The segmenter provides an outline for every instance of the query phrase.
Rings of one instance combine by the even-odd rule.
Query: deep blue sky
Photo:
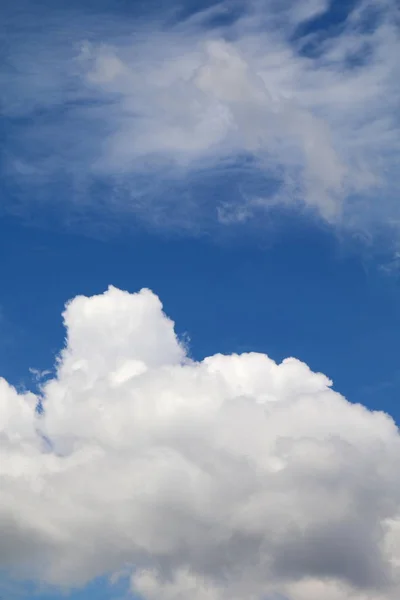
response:
[[[77,227],[66,224],[64,212],[39,201],[44,195],[65,195],[64,181],[55,179],[47,183],[47,191],[32,187],[30,202],[22,207],[15,205],[15,183],[0,180],[0,203],[7,208],[0,213],[0,375],[19,388],[34,388],[35,382],[28,369],[50,370],[64,340],[61,314],[65,302],[78,294],[90,295],[103,292],[110,284],[133,292],[147,286],[158,294],[166,312],[175,322],[179,334],[190,338],[190,351],[195,359],[219,352],[225,353],[254,351],[266,353],[278,362],[291,355],[305,361],[312,370],[323,372],[333,380],[335,388],[350,400],[389,413],[400,423],[400,370],[398,364],[400,345],[400,284],[394,273],[384,272],[380,255],[341,237],[328,227],[306,219],[284,218],[263,233],[260,226],[254,235],[238,226],[230,235],[214,231],[209,235],[172,234],[129,225],[119,228],[116,221],[104,235],[93,235],[87,222]],[[104,0],[100,3],[85,0],[86,12],[97,11],[133,18],[144,11],[158,11],[172,8],[169,2],[154,3]],[[329,12],[298,31],[295,38],[322,31],[326,36],[335,35],[356,1],[333,2]],[[76,600],[102,600],[110,596],[101,582],[73,596]],[[14,128],[21,128],[21,121],[10,118],[2,120],[0,131],[4,140],[11,139]],[[214,192],[229,200],[231,181],[214,180]],[[203,188],[199,185],[192,193],[210,198],[213,180]],[[33,12],[34,3],[26,1],[17,3],[22,15]],[[186,13],[213,3],[185,3]],[[54,3],[42,2],[40,11],[54,10]],[[304,53],[315,51],[312,44],[303,48]],[[97,216],[100,222],[93,230],[99,232],[102,219]]]

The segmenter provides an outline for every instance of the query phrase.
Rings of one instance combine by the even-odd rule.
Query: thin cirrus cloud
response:
[[[399,47],[397,3],[387,0],[378,4],[360,0],[342,23],[317,25],[330,8],[325,0],[303,2],[258,0],[241,5],[227,1],[185,19],[156,17],[123,19],[116,16],[67,11],[42,18],[41,29],[20,19],[6,40],[10,60],[2,75],[2,96],[8,136],[2,169],[18,191],[66,202],[71,206],[134,215],[152,224],[162,221],[166,227],[177,225],[191,228],[197,222],[248,223],[273,206],[304,206],[330,223],[370,233],[376,225],[396,227],[400,215],[397,200],[400,135],[399,120],[400,75],[396,51]],[[225,194],[212,195],[214,184],[231,178],[234,183]],[[260,181],[255,190],[250,181]]]
[[[32,393],[19,393],[3,379],[0,383],[1,500],[0,570],[18,579],[27,578],[40,586],[53,585],[65,589],[86,584],[97,577],[126,577],[131,594],[147,599],[186,600],[267,599],[304,600],[398,600],[400,591],[400,436],[390,416],[351,403],[332,389],[330,380],[292,357],[278,364],[263,354],[215,355],[196,363],[175,335],[173,322],[163,313],[160,300],[148,289],[133,295],[112,287],[100,296],[74,298],[63,313],[68,338],[52,377],[43,383],[40,398]]]

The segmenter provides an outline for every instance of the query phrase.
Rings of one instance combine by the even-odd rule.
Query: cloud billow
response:
[[[196,363],[176,336],[173,322],[164,315],[159,299],[147,289],[133,295],[111,287],[103,295],[72,299],[63,314],[68,337],[56,366],[56,373],[43,384],[40,400],[44,411],[37,413],[38,395],[18,392],[3,379],[0,384],[1,493],[0,498],[0,568],[16,576],[65,587],[82,586],[98,576],[129,575],[131,591],[148,600],[255,598],[299,600],[396,600],[400,591],[400,480],[399,475],[400,441],[398,428],[389,416],[351,403],[332,389],[330,380],[292,357],[278,364],[264,354],[214,355]]]

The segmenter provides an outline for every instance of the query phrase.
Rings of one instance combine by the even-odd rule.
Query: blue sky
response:
[[[392,2],[310,0],[302,5],[266,0],[251,2],[195,3],[106,1],[63,4],[25,1],[4,8],[6,62],[0,69],[1,132],[0,229],[0,375],[22,394],[28,389],[51,400],[52,388],[42,391],[39,384],[52,379],[69,394],[81,398],[64,355],[65,373],[54,374],[54,364],[66,338],[61,316],[66,302],[80,295],[90,297],[104,293],[110,285],[133,294],[149,287],[159,298],[195,362],[219,354],[264,353],[278,363],[291,356],[333,380],[333,390],[373,411],[386,411],[398,424],[400,295],[397,271],[398,243],[399,72],[395,54],[399,42]],[[107,561],[119,568],[154,568],[146,553],[136,551],[117,564],[115,556],[89,557],[76,578],[80,589],[68,592],[73,600],[131,597],[178,599],[225,598],[217,573],[209,573],[201,561],[181,564],[174,553],[166,564],[172,588],[132,574],[131,595],[126,578],[109,589]],[[328,598],[378,599],[395,597],[400,585],[397,573],[386,590],[378,577],[371,585],[339,570],[305,567],[299,578],[287,567],[277,568],[275,588],[243,588],[249,582],[228,583],[228,597],[240,590],[270,599],[312,600],[322,593]],[[63,583],[74,585],[75,570],[55,564],[47,569],[33,559],[35,548],[45,562],[50,542],[31,541],[27,518],[21,513],[20,533],[6,542],[24,558],[0,562],[4,597],[59,598]],[[71,341],[92,309],[79,313],[78,302],[66,318]],[[182,565],[208,584],[193,596],[180,576]],[[55,448],[69,436],[49,410]],[[382,459],[388,466],[388,489],[396,486],[389,470],[391,455],[398,457],[398,440]],[[365,477],[373,461],[366,453],[354,479]],[[102,327],[101,320],[83,331],[83,341]],[[390,490],[390,505],[399,506],[397,496]],[[102,396],[101,377],[92,394]],[[63,479],[59,489],[68,492],[70,480]],[[153,320],[140,335],[150,336]],[[373,537],[360,535],[360,547]],[[356,435],[353,447],[365,449]],[[126,506],[114,499],[116,512]],[[314,412],[303,419],[314,423]],[[79,353],[68,341],[71,355]]]

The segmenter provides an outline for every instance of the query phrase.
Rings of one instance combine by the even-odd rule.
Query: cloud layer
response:
[[[14,17],[6,43],[9,50],[9,69],[2,74],[4,114],[10,119],[4,169],[22,191],[26,186],[43,198],[61,201],[64,195],[81,212],[91,207],[102,212],[131,213],[155,226],[194,228],[196,223],[249,223],[272,206],[305,206],[331,223],[370,233],[377,224],[396,227],[400,216],[397,203],[399,146],[399,103],[400,91],[398,17],[395,2],[357,2],[345,21],[335,24],[335,13],[325,0],[293,1],[256,0],[245,4],[224,2],[182,20],[176,16],[121,19],[118,15],[59,12],[42,17],[40,29]],[[211,192],[222,179],[226,185],[222,197]]]
[[[331,382],[292,357],[278,364],[263,354],[215,355],[195,363],[176,337],[173,322],[167,318],[157,297],[147,289],[133,295],[112,287],[100,296],[74,298],[63,314],[68,338],[58,361],[56,374],[42,386],[41,415],[36,409],[40,398],[31,393],[21,394],[1,379],[0,388],[1,493],[0,498],[0,567],[19,577],[33,577],[38,582],[67,586],[82,585],[99,575],[129,574],[131,590],[147,600],[166,599],[218,600],[247,598],[277,600],[396,600],[400,591],[400,439],[398,429],[389,416],[352,404],[331,388]]]

